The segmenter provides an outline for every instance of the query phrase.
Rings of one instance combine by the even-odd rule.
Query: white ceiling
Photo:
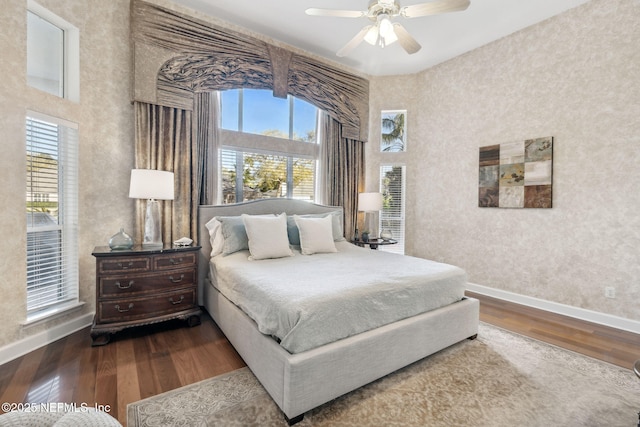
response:
[[[310,7],[329,9],[366,10],[370,0],[171,0],[177,3],[337,62],[370,75],[391,75],[415,73],[457,56],[584,3],[590,0],[471,0],[471,4],[466,11],[416,18],[396,18],[422,46],[421,51],[409,56],[397,42],[383,49],[363,42],[346,57],[340,58],[334,54],[358,33],[361,28],[371,22],[366,18],[315,17],[306,15],[305,10]],[[427,2],[424,0],[399,0],[401,7]]]

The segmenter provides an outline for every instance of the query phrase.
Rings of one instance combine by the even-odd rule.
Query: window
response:
[[[27,82],[30,86],[63,98],[79,101],[79,30],[75,27],[33,1],[29,0],[27,15]]]
[[[233,203],[270,197],[293,198],[313,201],[315,197],[316,166],[318,155],[318,146],[316,142],[316,131],[318,111],[316,107],[302,100],[290,96],[286,99],[274,98],[270,90],[235,89],[221,92],[221,163],[222,203]]]
[[[383,206],[380,217],[379,230],[390,230],[394,239],[399,242],[395,245],[390,245],[380,246],[380,250],[384,250],[404,254],[405,230],[404,224],[405,220],[405,166],[393,165],[383,165],[380,169],[380,191],[383,196]]]
[[[27,162],[26,179],[27,253],[27,320],[32,321],[78,303],[78,227],[77,223],[78,173],[78,152],[77,125],[29,111],[26,121],[26,158]]]
[[[272,197],[301,199],[310,201],[314,201],[315,175],[315,159],[273,154],[268,154],[238,150],[223,149],[221,155],[222,169],[221,167],[223,203],[231,203]]]
[[[399,152],[406,151],[406,111],[402,110],[396,110],[394,111],[382,111],[381,118],[381,152]]]
[[[222,129],[275,137],[304,142],[316,142],[317,107],[305,101],[289,95],[287,99],[275,98],[270,90],[241,89],[222,91],[221,99]]]

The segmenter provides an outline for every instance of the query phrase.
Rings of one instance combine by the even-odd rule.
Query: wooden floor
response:
[[[635,360],[640,359],[640,335],[540,310],[468,292],[467,295],[481,300],[480,320],[521,334],[632,370]]]
[[[240,368],[245,364],[211,319],[205,315],[201,325],[189,329],[181,320],[139,328],[126,330],[114,336],[110,344],[100,347],[92,347],[88,328],[82,330],[10,362],[0,366],[0,401],[12,403],[26,402],[41,403],[73,402],[77,405],[100,406],[126,426],[126,407],[129,403]],[[631,369],[634,361],[640,357],[640,335],[615,330],[473,294],[481,300],[481,320],[489,323]]]
[[[208,315],[203,315],[201,325],[190,328],[182,321],[177,320],[123,331],[113,336],[112,341],[104,346],[92,348],[89,327],[8,363],[0,367],[0,402],[19,403],[72,402],[79,406],[85,404],[92,407],[98,405],[126,426],[126,405],[132,402],[243,367],[244,363]]]

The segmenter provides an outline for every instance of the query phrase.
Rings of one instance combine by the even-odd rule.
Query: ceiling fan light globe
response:
[[[397,35],[395,33],[392,28],[384,37],[384,42],[385,46],[387,46],[397,41],[398,39]]]
[[[393,28],[393,26],[390,20],[389,20],[386,16],[379,20],[379,30],[380,36],[385,38],[389,35],[394,33]]]
[[[378,38],[379,34],[379,30],[377,25],[374,25],[368,30],[364,37],[364,40],[368,43],[372,45],[376,45]]]

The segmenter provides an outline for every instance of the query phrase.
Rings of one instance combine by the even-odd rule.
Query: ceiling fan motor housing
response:
[[[377,21],[378,16],[383,14],[388,16],[393,17],[399,16],[400,12],[400,6],[396,1],[392,0],[373,0],[369,5],[367,16],[371,21]]]

